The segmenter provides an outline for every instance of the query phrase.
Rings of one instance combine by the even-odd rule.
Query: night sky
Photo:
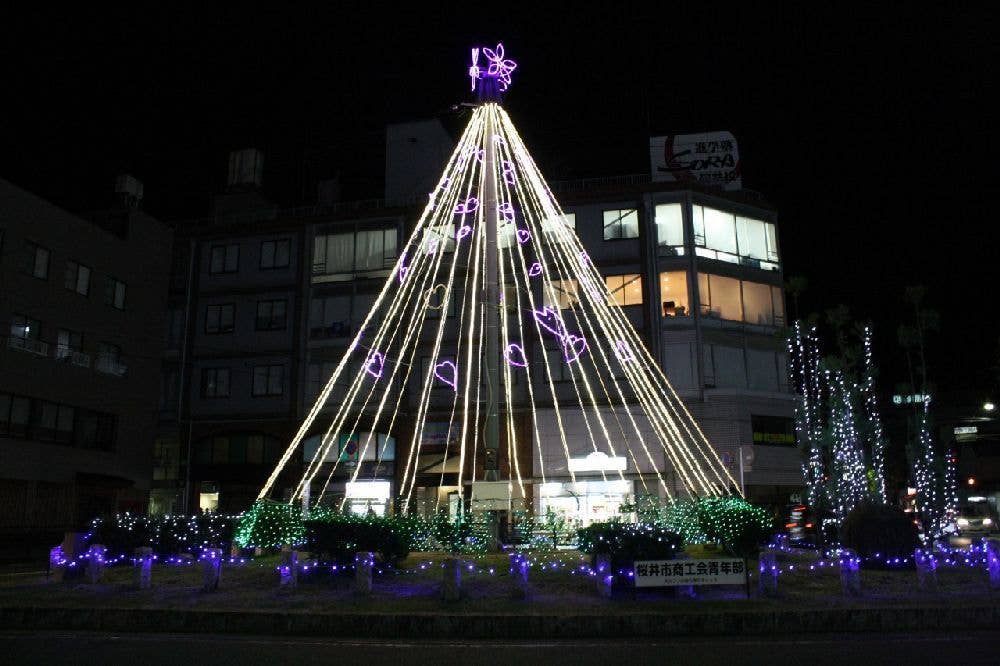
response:
[[[927,284],[929,305],[941,314],[942,330],[931,339],[931,377],[948,389],[991,389],[998,353],[995,226],[997,136],[986,101],[996,95],[996,47],[990,18],[975,11],[901,14],[898,8],[816,9],[813,4],[728,13],[719,6],[651,11],[612,7],[593,11],[581,3],[545,3],[547,9],[499,3],[402,11],[340,1],[313,12],[245,7],[237,11],[175,9],[9,15],[4,21],[5,89],[0,147],[0,176],[74,211],[107,205],[115,173],[131,172],[146,183],[146,210],[169,220],[207,214],[211,195],[222,190],[228,150],[256,145],[265,151],[265,193],[284,206],[313,200],[316,180],[340,174],[347,199],[381,195],[385,123],[449,114],[449,107],[466,99],[468,46],[503,39],[509,56],[521,63],[506,105],[549,179],[648,172],[648,135],[716,130],[731,130],[739,140],[744,186],[762,193],[778,208],[786,275],[809,279],[802,310],[822,310],[844,302],[858,318],[874,318],[885,390],[902,377],[903,360],[894,343],[904,285]]]

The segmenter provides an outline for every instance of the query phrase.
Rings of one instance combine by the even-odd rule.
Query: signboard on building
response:
[[[752,436],[754,445],[786,446],[792,447],[796,446],[796,440],[793,419],[785,417],[751,415]]]
[[[734,136],[730,132],[718,131],[705,133],[681,135],[669,135],[650,138],[650,152],[652,180],[695,184],[727,190],[740,190],[742,186],[738,147]]]
[[[647,587],[693,585],[743,585],[746,581],[746,565],[744,560],[732,558],[714,558],[712,559],[684,560],[643,560],[634,562],[634,579],[636,587]]]

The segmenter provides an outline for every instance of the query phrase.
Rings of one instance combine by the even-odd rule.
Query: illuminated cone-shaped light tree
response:
[[[516,67],[500,46],[473,50],[469,76],[479,102],[375,304],[261,491],[260,498],[268,497],[284,467],[294,460],[304,437],[320,425],[322,436],[290,498],[321,503],[340,461],[336,443],[358,436],[359,459],[383,460],[386,445],[372,433],[388,433],[410,440],[400,458],[400,509],[407,510],[413,495],[428,414],[443,410],[448,418],[447,442],[457,441],[458,487],[470,481],[499,481],[501,452],[505,452],[510,483],[523,487],[526,464],[519,456],[518,436],[528,430],[538,445],[541,466],[528,474],[546,480],[535,409],[536,401],[543,401],[554,414],[567,464],[571,455],[564,420],[583,421],[589,446],[599,455],[626,456],[653,469],[663,495],[717,496],[735,492],[735,481],[664,376],[592,264],[500,102]],[[667,485],[661,471],[667,465],[676,481]],[[526,396],[516,406],[513,387]],[[444,335],[457,322],[459,336]],[[355,483],[362,468],[358,465],[349,478]]]

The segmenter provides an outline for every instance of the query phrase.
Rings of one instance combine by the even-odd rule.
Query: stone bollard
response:
[[[442,581],[441,596],[444,601],[458,601],[461,596],[461,562],[457,559],[453,557],[447,557],[442,564]]]
[[[137,587],[142,590],[151,588],[151,569],[153,561],[153,551],[151,547],[139,547],[135,549],[134,566],[135,564]]]
[[[99,582],[103,579],[105,566],[105,558],[107,551],[107,547],[99,544],[92,544],[88,550],[87,555],[86,574],[90,583],[95,584]]]
[[[279,568],[280,576],[280,585],[284,587],[296,588],[298,583],[298,565],[299,555],[298,551],[291,550],[285,556],[282,563]]]
[[[840,577],[843,595],[852,596],[859,596],[861,593],[860,574],[860,565],[861,559],[856,552],[850,549],[845,549],[841,552],[840,559]]]
[[[1000,543],[984,539],[983,546],[991,589],[1000,589]]]
[[[527,555],[519,553],[511,553],[509,556],[510,595],[514,598],[525,599],[529,596],[529,577],[530,561]]]
[[[372,592],[373,582],[374,556],[372,552],[362,551],[355,554],[355,573],[354,590],[357,595],[369,596]]]
[[[762,596],[768,596],[772,597],[777,596],[779,571],[776,553],[764,551],[761,551],[759,557],[759,572],[760,576],[759,585],[759,591]]]
[[[614,572],[610,555],[604,554],[595,555],[594,573],[595,572],[597,588],[599,595],[605,598],[612,598],[614,578]]]
[[[937,567],[937,560],[933,552],[917,548],[914,552],[914,558],[916,566],[919,588],[928,591],[932,591],[936,589],[937,585],[936,571]]]
[[[207,592],[214,591],[218,589],[221,578],[222,550],[215,548],[203,550],[201,557],[203,564],[203,582],[202,591]]]
[[[61,544],[50,549],[48,574],[47,575],[47,580],[52,581],[60,581],[63,579],[67,560],[64,555],[63,548]]]

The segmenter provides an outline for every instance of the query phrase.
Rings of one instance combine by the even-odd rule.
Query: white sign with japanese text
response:
[[[634,579],[636,587],[647,587],[689,585],[743,585],[746,580],[746,566],[744,560],[732,558],[715,558],[711,559],[666,560],[647,560],[634,562]]]
[[[690,183],[727,190],[737,190],[742,189],[739,153],[736,140],[730,132],[721,131],[696,134],[650,137],[651,172],[653,181],[669,181],[683,183]]]

